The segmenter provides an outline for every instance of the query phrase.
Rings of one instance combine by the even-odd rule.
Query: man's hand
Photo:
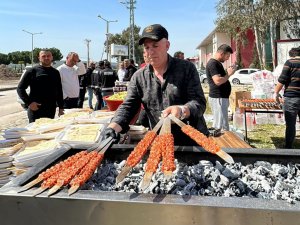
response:
[[[282,101],[282,96],[278,93],[273,94],[275,95],[274,98],[275,100],[279,105]]]
[[[114,142],[115,144],[119,142],[120,140],[120,134],[115,131],[114,129],[109,127],[110,128],[106,128],[105,131],[105,137],[106,139],[110,137],[111,137],[115,140]]]
[[[32,104],[31,102],[29,106],[28,106],[30,110],[35,111],[37,111],[41,105],[42,104],[40,104],[36,102],[32,102]]]
[[[228,76],[229,76],[233,75],[236,69],[235,66],[231,66],[227,68],[227,72]]]
[[[176,117],[182,120],[183,119],[188,118],[190,114],[189,108],[186,106],[172,105],[174,106],[169,106],[169,107],[162,111],[162,117],[166,117],[170,114],[174,115]]]
[[[59,117],[63,115],[64,115],[64,109],[59,109],[58,114]]]

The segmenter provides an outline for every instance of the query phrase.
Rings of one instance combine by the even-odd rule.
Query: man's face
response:
[[[221,53],[221,60],[219,61],[223,62],[227,61],[230,57],[230,52],[225,52],[227,53]]]
[[[149,61],[149,62],[153,67],[160,66],[162,62],[163,64],[167,58],[167,51],[169,50],[170,44],[168,40],[164,38],[159,41],[155,41],[150,39],[146,39],[144,42],[144,52]]]
[[[79,61],[79,57],[78,54],[74,53],[70,55],[67,57],[67,63],[69,66],[73,66],[77,64],[76,63]]]
[[[52,53],[48,51],[41,51],[39,54],[39,60],[41,65],[47,67],[51,66],[51,65],[53,58]]]

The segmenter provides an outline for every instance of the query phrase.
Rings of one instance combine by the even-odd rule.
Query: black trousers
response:
[[[43,118],[49,118],[53,119],[55,116],[56,109],[56,105],[52,105],[46,104],[44,105],[42,104],[37,111],[32,111],[32,110],[28,108],[27,111],[28,118],[30,123],[34,122],[36,119]]]
[[[85,99],[86,89],[86,87],[80,87],[80,89],[78,101],[78,108],[83,108],[83,104]]]
[[[68,109],[77,108],[78,106],[78,97],[76,98],[70,98],[68,97],[63,100],[64,104],[64,109]]]
[[[103,102],[103,98],[102,96],[101,89],[96,88],[94,89],[93,90],[97,100],[95,107],[94,111],[95,110],[100,110],[102,106]]]

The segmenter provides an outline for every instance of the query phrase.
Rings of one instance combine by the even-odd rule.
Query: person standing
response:
[[[118,79],[120,82],[124,82],[123,81],[125,74],[126,70],[125,69],[124,62],[120,62],[119,64],[119,68],[117,73],[118,75]]]
[[[103,97],[101,91],[101,83],[100,74],[102,69],[103,71],[104,67],[104,61],[100,60],[102,61],[99,61],[98,66],[92,73],[91,80],[91,85],[93,89],[93,91],[96,97],[96,102],[94,110],[100,110],[102,106],[103,102]]]
[[[206,135],[209,135],[203,115],[206,108],[206,100],[200,82],[198,73],[195,66],[190,62],[171,57],[168,53],[170,45],[168,38],[168,33],[166,29],[159,24],[154,24],[146,27],[143,31],[139,44],[143,46],[150,63],[143,68],[138,70],[133,76],[128,87],[127,97],[117,110],[114,117],[105,132],[106,137],[117,137],[120,132],[124,133],[128,131],[130,122],[139,110],[142,104],[144,108],[151,128],[155,126],[161,116],[165,117],[172,114],[194,127]],[[182,133],[179,126],[172,126],[172,132],[174,136],[175,145],[196,145],[196,143]]]
[[[105,96],[112,95],[113,93],[113,88],[115,85],[115,81],[118,80],[118,77],[116,73],[111,67],[111,65],[109,61],[104,61],[104,69],[99,72],[100,79],[101,81],[101,93],[103,97]]]
[[[125,73],[123,81],[130,81],[133,75],[137,70],[137,68],[131,64],[130,60],[129,59],[125,59],[124,61],[125,69]]]
[[[289,149],[293,148],[293,144],[295,139],[296,131],[296,123],[297,117],[300,113],[300,47],[293,49],[292,58],[288,59],[285,63],[281,74],[278,79],[278,82],[275,88],[275,100],[278,101],[281,96],[279,93],[283,87],[285,87],[284,94],[284,98],[283,109],[286,123],[285,138],[285,148]]]
[[[92,104],[93,92],[91,86],[91,75],[94,69],[95,69],[95,65],[92,61],[87,69],[85,74],[77,76],[79,77],[79,84],[80,88],[78,104],[78,108],[83,108],[83,105],[85,98],[86,91],[88,91],[88,100],[89,108],[92,109],[93,109]]]
[[[184,53],[182,51],[178,51],[174,53],[174,57],[177,58],[184,60]]]
[[[63,90],[64,106],[65,109],[78,108],[79,90],[80,90],[79,85],[79,81],[78,76],[86,73],[86,70],[84,65],[79,59],[79,58],[78,54],[74,52],[70,52],[67,56],[66,58],[66,62],[62,65],[57,68],[60,74],[61,78],[62,86]]]
[[[19,96],[26,105],[28,105],[27,113],[28,117],[30,123],[35,121],[37,119],[45,117],[54,119],[55,115],[57,106],[59,107],[58,116],[62,115],[64,114],[63,105],[63,94],[61,80],[59,72],[54,68],[51,65],[53,58],[52,53],[46,49],[39,52],[39,65],[32,68],[26,71],[19,84],[18,83],[17,92]],[[27,94],[26,89],[30,86],[30,92],[31,93]]]
[[[213,123],[212,127],[217,130],[229,130],[228,112],[229,102],[229,97],[231,93],[231,85],[228,79],[235,71],[233,66],[229,67],[226,72],[222,64],[229,59],[230,55],[233,53],[232,49],[229,45],[223,44],[218,47],[217,51],[214,56],[214,57],[209,60],[206,66],[206,71],[209,87],[209,102],[212,109],[213,115]]]

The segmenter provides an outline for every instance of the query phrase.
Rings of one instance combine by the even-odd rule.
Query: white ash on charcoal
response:
[[[144,193],[159,194],[193,195],[208,196],[242,197],[247,196],[267,199],[284,200],[293,203],[300,200],[300,164],[273,164],[263,161],[258,161],[253,164],[243,165],[241,163],[229,164],[222,164],[216,160],[215,166],[212,162],[203,160],[194,165],[189,165],[175,160],[176,165],[176,169],[173,173],[173,177],[169,180],[166,180],[163,173],[159,171],[153,175],[151,183]],[[105,160],[92,177],[85,185],[83,189],[124,192],[141,193],[140,185],[144,175],[145,162],[144,160],[130,171],[125,179],[118,185],[115,184],[116,175],[117,177],[126,161],[118,163]]]

